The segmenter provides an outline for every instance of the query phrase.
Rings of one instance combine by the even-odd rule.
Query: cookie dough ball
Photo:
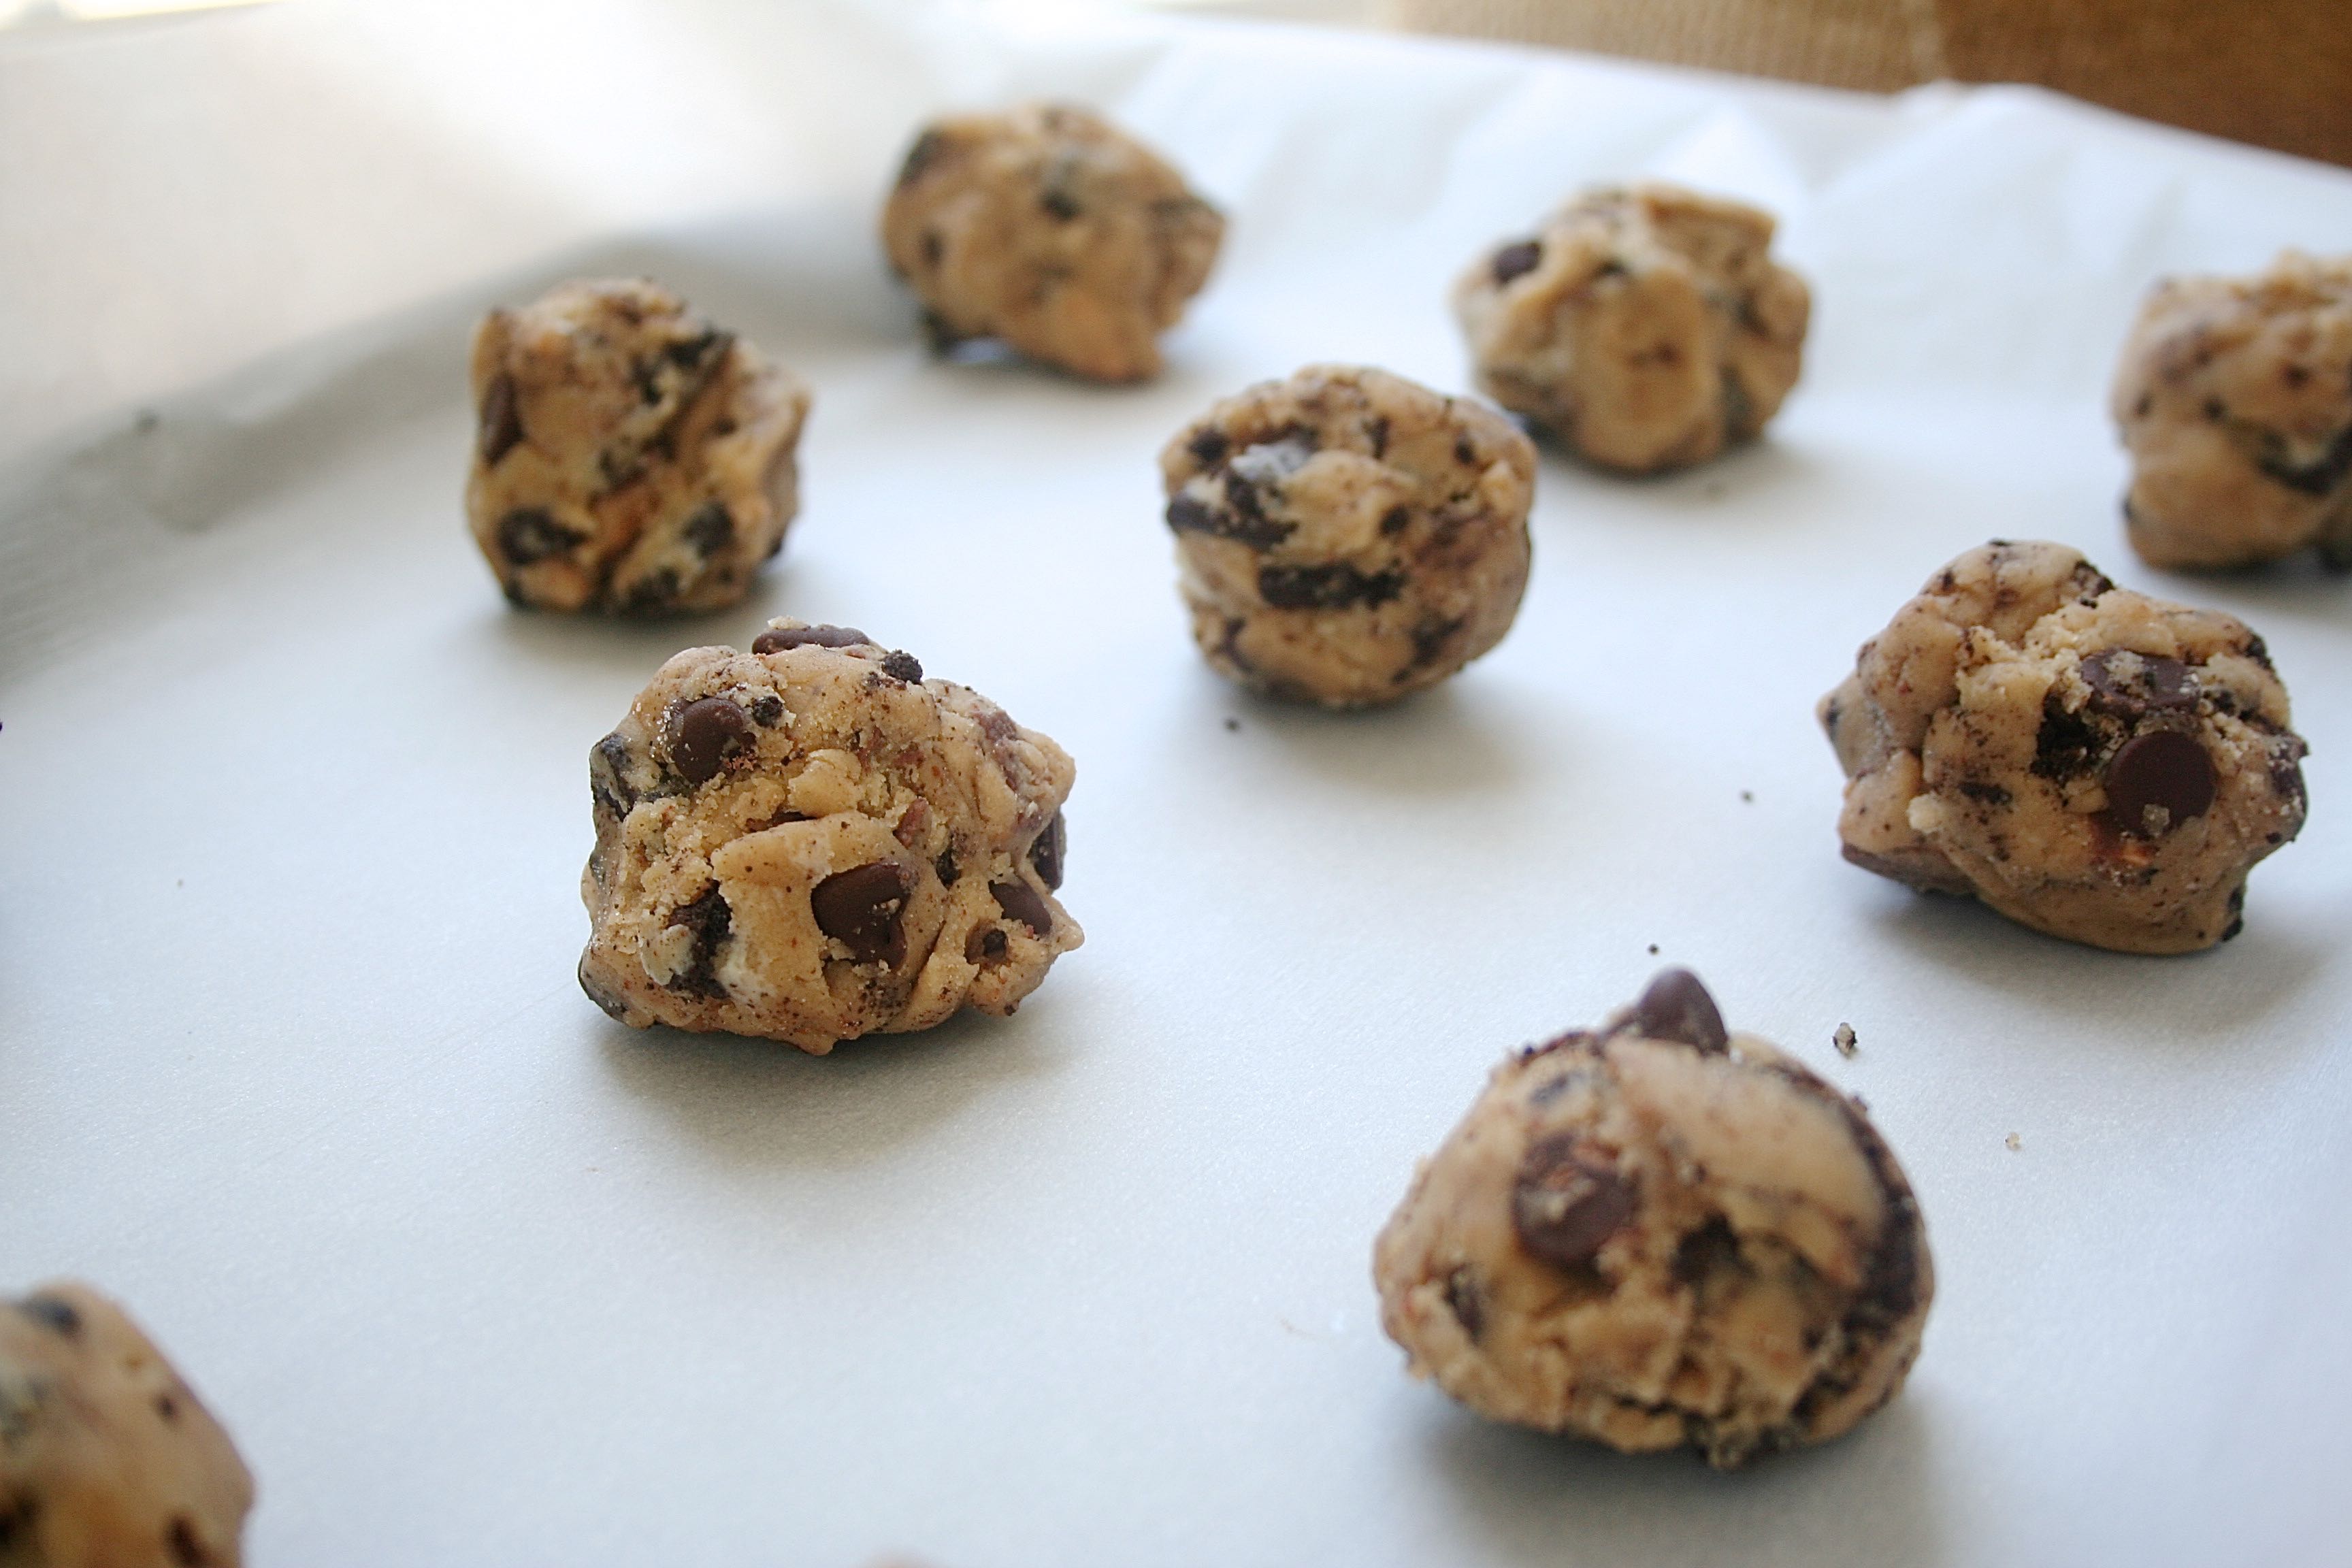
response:
[[[1532,237],[1507,242],[1479,260],[1457,280],[1454,297],[1483,392],[1553,432],[1580,457],[1603,467],[1642,474],[1699,462],[1761,431],[1798,378],[1811,306],[1807,286],[1768,255],[1775,221],[1759,209],[1659,184],[1592,190],[1563,208]]]
[[[2131,546],[2152,566],[2191,569],[2239,567],[2288,556],[2315,544],[2335,567],[2352,567],[2352,256],[2322,261],[2289,251],[2267,273],[2250,279],[2202,277],[2163,280],[2149,295],[2123,352],[2111,404],[2135,468],[2124,508]]]
[[[715,610],[740,602],[761,563],[777,552],[798,504],[794,449],[810,404],[806,388],[746,342],[710,323],[668,289],[642,279],[563,283],[524,309],[494,310],[476,330],[470,376],[479,420],[466,501],[472,532],[508,595],[515,604],[550,610],[649,615]]]
[[[1859,1106],[1762,1039],[1727,1033],[1711,997],[1689,972],[1670,969],[1600,1031],[1575,1031],[1508,1058],[1414,1182],[1376,1243],[1374,1268],[1386,1331],[1408,1352],[1412,1370],[1485,1415],[1639,1452],[1692,1446],[1720,1468],[1839,1436],[1894,1397],[1916,1353],[1933,1291],[1933,1269],[1918,1208],[1903,1172]]]
[[[114,1303],[79,1283],[52,1282],[15,1301],[0,1300],[0,1563],[27,1568],[236,1568],[241,1561],[241,1532],[255,1497],[253,1481],[227,1435],[153,1344]]]
[[[578,973],[586,994],[621,1022],[770,1037],[822,1055],[839,1039],[931,1027],[965,1007],[1006,1016],[1084,936],[1056,900],[1066,838],[1061,812],[1076,773],[1066,753],[969,688],[925,677],[912,655],[883,649],[856,629],[776,620],[750,652],[701,647],[673,657],[590,756],[596,844],[583,882],[593,930]]]
[[[1381,703],[1437,683],[1496,645],[1509,628],[1527,584],[1536,453],[1527,437],[1497,413],[1378,370],[1325,365],[1227,397],[1176,437],[1160,455],[1169,527],[1176,534],[1181,591],[1202,653],[1220,673],[1268,694],[1340,708]]]
[[[967,340],[995,339],[1026,356],[1095,380],[1121,383],[1152,376],[1161,367],[1157,335],[1173,325],[1206,278],[1222,240],[1224,220],[1214,207],[1188,190],[1178,170],[1098,115],[1070,105],[1032,104],[1003,113],[944,119],[925,129],[908,154],[883,214],[882,237],[889,264],[922,300],[934,342],[943,349]]]
[[[2248,870],[2299,831],[2306,807],[2299,763],[2306,746],[2290,729],[2288,697],[2259,637],[2239,620],[2118,589],[2073,550],[2053,543],[1997,542],[1966,553],[1937,574],[1860,653],[1855,672],[1820,704],[1819,715],[1849,779],[1839,828],[1847,860],[1923,890],[1975,896],[2015,921],[2055,936],[2116,951],[2168,954],[2206,948],[2237,934]]]

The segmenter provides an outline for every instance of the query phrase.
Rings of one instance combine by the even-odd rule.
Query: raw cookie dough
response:
[[[2209,947],[2237,933],[2248,870],[2300,830],[2306,805],[2299,763],[2306,746],[2290,729],[2288,698],[2258,637],[2236,619],[2117,589],[2074,551],[2053,543],[1995,542],[1964,554],[1936,575],[1860,653],[1855,673],[1821,702],[1819,715],[1849,779],[1839,828],[1847,860],[1923,890],[1976,896],[2011,919],[2053,935],[2126,952],[2174,953]]]
[[[738,337],[714,326],[666,288],[640,279],[565,282],[523,309],[494,310],[476,330],[470,370],[478,426],[466,501],[472,532],[508,595],[515,604],[550,610],[648,615],[717,610],[742,600],[761,563],[777,552],[798,504],[794,449],[811,399],[803,385]]]
[[[1934,1278],[1921,1216],[1904,1173],[1858,1104],[1761,1039],[1727,1033],[1711,998],[1689,972],[1671,969],[1598,1032],[1575,1031],[1509,1057],[1436,1153],[1425,1162],[1375,1246],[1374,1270],[1386,1332],[1408,1352],[1412,1370],[1485,1415],[1641,1452],[1691,1445],[1721,1468],[1843,1434],[1895,1395],[1918,1350]]]
[[[1634,473],[1693,465],[1760,432],[1798,378],[1811,302],[1806,284],[1768,256],[1775,221],[1758,209],[1658,184],[1591,190],[1557,213],[1534,237],[1507,242],[1478,260],[1456,283],[1453,301],[1471,348],[1480,388],[1499,404],[1554,431],[1574,451],[1594,464]]]
[[[1057,901],[1066,837],[1061,811],[1076,773],[1066,753],[969,688],[925,677],[910,654],[886,650],[853,629],[775,620],[745,654],[722,647],[691,648],[667,660],[614,731],[592,749],[590,770],[597,841],[582,884],[593,929],[578,973],[586,994],[621,1022],[770,1037],[820,1055],[845,1037],[929,1028],[965,1007],[1006,1016],[1084,936]]]
[[[2352,568],[2352,256],[2323,260],[2287,251],[2268,272],[2250,279],[2199,276],[2160,281],[2147,298],[2123,353],[2110,401],[2135,468],[2124,508],[2132,548],[2152,566],[2189,569],[2238,567],[2284,557],[2316,544],[2334,567]]]
[[[27,1568],[236,1568],[241,1561],[241,1531],[255,1496],[253,1481],[229,1437],[152,1343],[115,1304],[81,1284],[53,1281],[14,1301],[0,1300],[0,1564]]]
[[[1180,565],[1180,587],[1200,649],[1220,673],[1268,694],[1346,708],[1383,702],[1437,683],[1493,647],[1509,628],[1527,584],[1536,451],[1509,420],[1470,400],[1448,397],[1380,370],[1321,365],[1223,399],[1170,442],[1160,458]]]
[[[1156,336],[1174,324],[1210,271],[1223,237],[1223,218],[1214,207],[1189,191],[1176,168],[1092,111],[1070,105],[1030,104],[1003,113],[943,119],[926,129],[911,147],[883,214],[882,237],[889,264],[921,300],[933,340],[942,350],[967,340],[993,339],[1031,358],[1097,380],[1121,383],[1152,376],[1161,366]]]

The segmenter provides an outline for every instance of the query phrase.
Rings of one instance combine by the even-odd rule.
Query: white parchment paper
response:
[[[2024,90],[1929,91],[1888,102],[1526,53],[1362,36],[877,5],[338,5],[318,0],[205,23],[0,47],[0,1288],[75,1273],[127,1300],[232,1426],[261,1480],[254,1564],[862,1564],[896,1551],[943,1568],[1125,1564],[2294,1564],[2350,1562],[2352,1223],[2352,852],[2336,760],[2352,743],[2352,587],[2304,567],[2219,580],[2150,574],[2123,547],[2103,382],[2139,293],[2156,275],[2352,247],[2352,174],[2137,125]],[[1368,1283],[1371,1234],[1505,1049],[1602,1015],[1666,961],[1697,967],[1728,1014],[1865,1097],[1922,1196],[1940,1292],[1909,1390],[1853,1438],[1730,1477],[1487,1426],[1405,1378]],[[1198,664],[1178,614],[1152,458],[1214,395],[1327,357],[1466,385],[1444,291],[1456,268],[1587,180],[1655,174],[1766,201],[1819,303],[1806,379],[1765,442],[1694,474],[1629,484],[1546,458],[1532,590],[1511,638],[1448,688],[1388,712],[1334,718],[1247,700]],[[576,991],[587,751],[666,655],[788,613],[859,625],[1059,738],[1079,761],[1066,899],[1090,938],[1019,1014],[805,1058],[769,1044],[622,1030]],[[1809,710],[1899,602],[1948,557],[1992,535],[2066,540],[2126,584],[2243,615],[2267,637],[2312,744],[2310,827],[2252,879],[2245,935],[2210,955],[2151,961],[2076,949],[1867,877],[1836,857],[1837,770]],[[803,521],[742,611],[677,625],[576,623],[508,611],[461,530],[463,338],[476,313],[570,273],[648,270],[794,364],[816,387]],[[1103,391],[1013,365],[934,363],[870,238],[882,183],[924,114],[1045,91],[1097,100],[1170,152],[1232,213],[1230,248],[1151,387]]]

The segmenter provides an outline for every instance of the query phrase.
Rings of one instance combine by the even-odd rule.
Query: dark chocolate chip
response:
[[[1727,1050],[1728,1035],[1716,1004],[1699,979],[1688,970],[1677,967],[1662,971],[1650,984],[1635,1005],[1633,1022],[1645,1038],[1687,1044],[1709,1053]]]
[[[2103,776],[2110,815],[2120,832],[2153,837],[2207,810],[2214,801],[2217,773],[2207,751],[2192,735],[2179,731],[2159,730],[2139,735],[2123,745],[2107,764]],[[2147,814],[2159,807],[2165,816],[2152,826]]]
[[[754,654],[771,654],[805,645],[836,648],[871,644],[871,639],[856,628],[823,625],[770,629],[758,634],[751,646]]]
[[[676,341],[665,346],[663,355],[673,364],[688,371],[700,370],[718,358],[732,342],[732,333],[712,327],[695,338]]]
[[[675,909],[668,925],[688,928],[695,936],[689,963],[668,983],[668,989],[719,998],[727,994],[714,973],[718,947],[731,936],[731,909],[716,883],[694,900]]]
[[[1165,515],[1168,527],[1176,533],[1197,532],[1236,541],[1255,549],[1270,548],[1287,538],[1297,525],[1265,519],[1262,515],[1247,517],[1211,506],[1191,494],[1181,492],[1170,500]]]
[[[2286,737],[2271,741],[2268,776],[2273,793],[2283,799],[2292,801],[2298,811],[2304,808],[2307,800],[2306,789],[2299,763],[2306,750],[2298,737]]]
[[[1957,785],[1963,795],[1982,805],[1998,806],[2008,805],[2012,798],[2010,791],[2001,785],[1973,780],[1963,780]],[[1752,795],[1748,792],[1743,792],[1743,799],[1752,799]]]
[[[58,1297],[36,1294],[18,1300],[14,1304],[18,1312],[68,1338],[77,1337],[82,1326],[80,1313],[68,1302]]]
[[[972,931],[965,945],[965,955],[968,962],[977,964],[984,964],[1003,959],[1009,950],[1009,939],[1000,926],[992,925]]]
[[[530,508],[509,511],[497,525],[496,537],[501,553],[515,566],[525,566],[568,552],[588,536],[584,533],[563,526],[543,509]]]
[[[1444,1280],[1444,1294],[1447,1306],[1468,1337],[1475,1342],[1481,1337],[1486,1320],[1484,1294],[1475,1270],[1466,1263],[1450,1270]]]
[[[782,720],[786,710],[782,700],[772,693],[758,697],[752,703],[750,710],[754,721],[763,727],[772,727]]]
[[[169,1523],[165,1539],[174,1563],[182,1568],[205,1568],[212,1560],[196,1535],[192,1520],[184,1514],[175,1514]]]
[[[1380,524],[1380,531],[1384,535],[1392,537],[1404,531],[1411,521],[1411,508],[1401,504],[1390,510],[1382,518]]]
[[[2200,697],[2194,676],[2181,661],[2162,656],[2125,656],[2128,650],[2109,648],[2084,657],[2078,669],[2091,694],[2088,705],[2096,712],[2133,720],[2153,711],[2194,709]],[[2134,673],[2122,673],[2136,665]]]
[[[933,863],[935,873],[944,887],[952,887],[961,878],[961,869],[951,845],[940,852],[935,858]]]
[[[1367,574],[1350,563],[1339,563],[1303,566],[1264,566],[1258,574],[1258,590],[1265,602],[1272,607],[1288,609],[1339,609],[1359,605],[1375,606],[1397,598],[1402,591],[1404,576],[1392,569]]]
[[[1677,1245],[1672,1267],[1673,1275],[1682,1285],[1697,1286],[1712,1276],[1740,1266],[1738,1238],[1727,1221],[1720,1215],[1710,1215],[1697,1228],[1683,1236]]]
[[[1633,1184],[1618,1175],[1604,1152],[1570,1132],[1544,1137],[1529,1148],[1520,1164],[1513,1190],[1512,1218],[1521,1246],[1531,1255],[1556,1267],[1573,1269],[1589,1265],[1604,1243],[1634,1217],[1635,1197]]]
[[[1494,253],[1491,263],[1492,276],[1496,286],[1506,285],[1515,279],[1536,268],[1541,263],[1543,249],[1539,241],[1526,240],[1505,245]]]
[[[633,584],[623,601],[622,609],[627,614],[649,614],[666,611],[674,608],[682,586],[675,571],[665,566]]]
[[[1466,616],[1443,618],[1430,617],[1417,623],[1411,633],[1413,653],[1406,672],[1428,668],[1443,656],[1449,642],[1466,624]]]
[[[503,372],[496,375],[486,389],[479,410],[478,427],[479,450],[484,463],[494,466],[526,436],[519,413],[519,396],[513,378]]]
[[[897,679],[910,683],[920,683],[923,679],[923,668],[917,658],[903,650],[896,650],[887,654],[881,662],[882,671]]]
[[[625,998],[604,985],[601,981],[592,977],[585,954],[574,973],[583,993],[605,1013],[617,1021],[626,1022],[627,1006]]]
[[[1476,447],[1467,437],[1457,437],[1454,448],[1454,455],[1456,461],[1465,466],[1475,467],[1479,465],[1479,454]]]
[[[179,1413],[178,1402],[167,1392],[156,1395],[152,1403],[158,1415],[165,1424],[176,1424]]]
[[[876,861],[824,878],[811,893],[811,910],[820,931],[846,946],[852,962],[862,963],[879,961],[894,968],[905,959],[907,948],[902,919],[912,880],[907,872],[893,861]]]
[[[719,774],[730,752],[741,747],[752,735],[752,723],[739,706],[724,697],[709,697],[686,704],[673,715],[669,727],[668,748],[673,766],[691,784],[699,784]]]
[[[723,503],[713,500],[696,511],[684,525],[681,531],[685,541],[705,558],[715,555],[732,542],[735,533],[731,514]]]
[[[1019,921],[1040,937],[1049,935],[1053,928],[1052,915],[1044,900],[1024,881],[1014,879],[990,883],[990,890],[1003,915]]]
[[[1058,889],[1062,883],[1066,836],[1064,816],[1058,811],[1033,842],[1028,852],[1030,862],[1049,889]]]
[[[2258,465],[2266,476],[2289,489],[2315,497],[2326,497],[2336,490],[2352,473],[2352,426],[2338,433],[2323,454],[2310,462],[2298,464],[2288,459],[2282,451],[2261,458]]]
[[[1385,415],[1374,416],[1368,424],[1367,431],[1372,448],[1372,456],[1376,458],[1383,458],[1391,436],[1391,421]]]
[[[1187,444],[1187,449],[1197,461],[1205,466],[1213,466],[1223,458],[1230,448],[1230,440],[1223,431],[1213,426],[1204,426],[1193,432]]]
[[[1066,190],[1055,185],[1045,190],[1040,196],[1040,205],[1057,221],[1066,222],[1074,220],[1080,216],[1081,208],[1074,197]]]

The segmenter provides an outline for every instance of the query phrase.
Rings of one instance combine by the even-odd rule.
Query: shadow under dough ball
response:
[[[2268,271],[2252,279],[2194,277],[2161,280],[2146,299],[2121,357],[2111,395],[2112,409],[2134,468],[2124,507],[2130,544],[2148,564],[2169,569],[2229,569],[2279,559],[2317,545],[2332,566],[2352,569],[2352,256],[2323,260],[2288,251]]]
[[[2249,869],[2297,834],[2305,819],[2304,742],[2291,731],[2288,696],[2260,638],[2236,618],[2118,589],[2077,552],[2058,543],[1996,542],[1964,553],[1935,575],[1859,653],[1855,672],[1822,701],[1818,713],[1848,777],[1839,830],[1848,861],[1926,891],[1976,897],[2012,920],[2052,935],[2115,951],[2161,954],[2201,950],[2237,934]]]
[[[1063,750],[967,687],[926,677],[913,655],[886,650],[855,629],[777,620],[743,653],[719,647],[689,649],[669,659],[589,759],[596,843],[582,883],[593,931],[578,973],[586,994],[620,1022],[773,1037],[821,1055],[841,1039],[929,1028],[965,1008],[1008,1016],[1084,934],[1056,900],[1066,843],[1062,811],[1076,769]]]
[[[1381,370],[1324,364],[1221,401],[1171,440],[1160,457],[1168,525],[1176,536],[1181,591],[1200,650],[1218,672],[1268,695],[1343,708],[1382,703],[1436,684],[1497,644],[1512,624],[1527,584],[1531,552],[1528,525],[1537,465],[1533,446],[1508,419],[1471,400],[1449,397]]]
[[[796,446],[811,401],[804,386],[740,338],[713,325],[670,291],[645,279],[564,282],[525,308],[492,311],[474,335],[471,378],[478,422],[466,501],[472,533],[512,603],[543,610],[658,615],[717,610],[740,602],[762,563],[776,553],[797,508]]]
[[[253,1479],[227,1434],[151,1341],[114,1303],[82,1284],[48,1283],[13,1301],[0,1300],[0,1563],[33,1568],[238,1568],[244,1523],[255,1499]]]
[[[1573,452],[1598,466],[1639,474],[1697,463],[1759,433],[1798,379],[1811,303],[1805,282],[1769,256],[1775,221],[1760,210],[1660,184],[1591,190],[1564,207],[1532,236],[1496,247],[1461,275],[1453,296],[1482,392],[1554,434]]]
[[[1711,996],[1688,971],[1668,970],[1599,1030],[1572,1032],[1506,1058],[1462,1121],[1426,1162],[1375,1244],[1374,1270],[1385,1331],[1408,1352],[1412,1370],[1486,1416],[1640,1452],[1694,1447],[1721,1468],[1839,1436],[1895,1395],[1917,1352],[1935,1283],[1924,1226],[1906,1178],[1859,1105],[1763,1040],[1727,1031]]]
[[[933,342],[943,350],[970,340],[996,340],[1027,357],[1099,382],[1127,382],[1150,377],[1161,368],[1158,335],[1174,325],[1210,272],[1223,237],[1224,219],[1213,206],[1190,191],[1178,169],[1100,116],[1077,106],[1043,103],[935,121],[913,143],[884,209],[881,236],[888,263],[921,300]]]

